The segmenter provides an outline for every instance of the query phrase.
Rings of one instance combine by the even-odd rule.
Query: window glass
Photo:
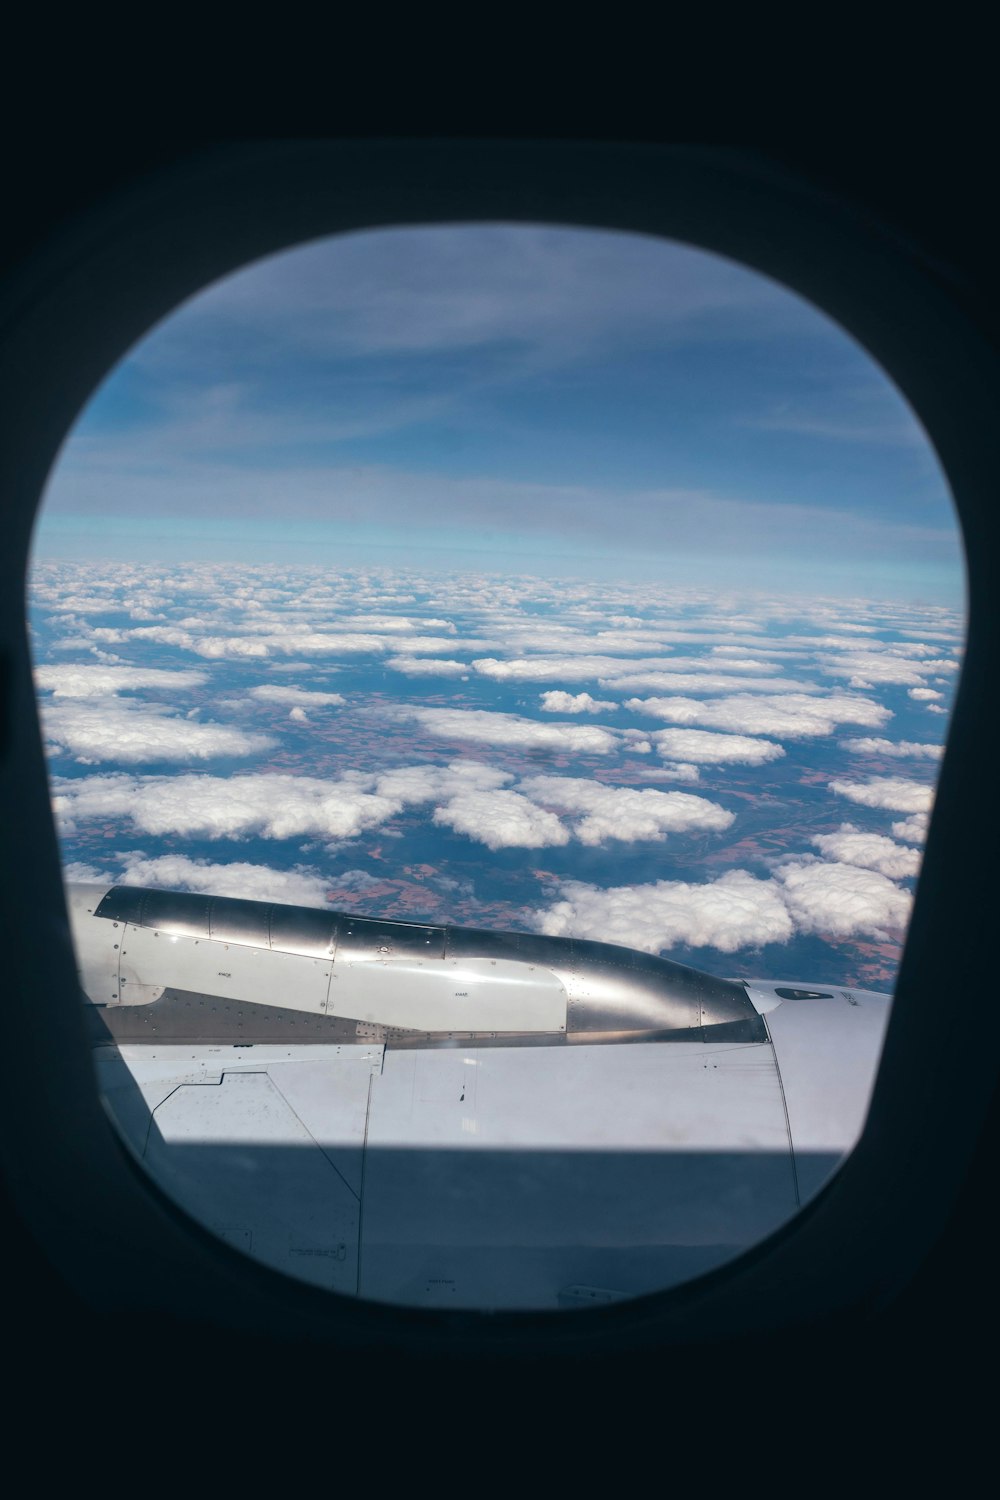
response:
[[[383,230],[320,241],[256,263],[200,293],[147,335],[104,381],[65,444],[35,533],[30,635],[78,958],[100,1087],[116,1125],[161,1187],[238,1251],[331,1291],[420,1306],[577,1309],[675,1285],[725,1261],[784,1222],[827,1181],[862,1129],[919,867],[965,637],[964,564],[950,496],[928,439],[888,378],[841,328],[785,288],[722,258],[663,240],[580,229],[483,224]]]

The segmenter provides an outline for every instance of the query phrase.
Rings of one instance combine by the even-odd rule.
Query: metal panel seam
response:
[[[773,1063],[779,1086],[786,1127],[796,1206],[801,1209],[801,1196],[800,1192],[795,1151],[785,1093],[778,1057],[767,1025],[766,1016],[760,1017],[767,1032]]]

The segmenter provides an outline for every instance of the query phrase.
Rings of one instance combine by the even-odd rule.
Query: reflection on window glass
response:
[[[80,972],[99,1083],[114,1122],[161,1187],[235,1249],[337,1293],[421,1306],[578,1309],[676,1285],[731,1258],[791,1217],[833,1173],[862,1129],[919,866],[964,638],[963,559],[946,485],[923,433],[891,383],[839,327],[775,283],[715,256],[652,238],[538,226],[470,225],[369,232],[316,243],[257,263],[196,296],[137,346],[98,390],[64,448],[35,538],[30,629]]]

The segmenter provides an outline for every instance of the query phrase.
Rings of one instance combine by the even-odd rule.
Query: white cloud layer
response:
[[[797,693],[769,696],[736,695],[708,702],[682,697],[631,699],[624,705],[632,710],[678,724],[696,724],[726,731],[782,735],[792,738],[829,736],[839,723],[856,723],[868,727],[880,727],[892,716],[890,710],[869,699],[846,694],[817,697]]]
[[[610,787],[584,778],[531,776],[512,789],[513,775],[473,761],[460,761],[448,766],[412,765],[379,774],[353,772],[328,780],[278,773],[246,773],[228,778],[201,774],[131,776],[123,773],[59,780],[52,803],[65,836],[73,833],[80,823],[96,819],[118,822],[147,835],[242,839],[253,836],[279,840],[314,836],[335,841],[355,838],[408,809],[435,803],[432,820],[491,848],[563,846],[573,837],[587,844],[664,838],[669,833],[724,830],[732,824],[735,815],[712,801],[685,793]],[[567,824],[557,814],[572,814]]]
[[[683,672],[632,672],[599,677],[600,686],[620,691],[631,689],[677,694],[694,693],[713,695],[734,692],[776,694],[792,693],[800,695],[820,691],[810,683],[788,678],[766,677],[740,677],[727,673],[706,670],[710,664],[706,662],[704,670]],[[740,664],[734,662],[725,664],[732,669]]]
[[[175,626],[152,626],[133,629],[98,627],[90,632],[89,640],[114,644],[147,641],[173,646],[208,659],[268,658],[273,654],[286,655],[299,654],[307,657],[352,655],[384,652],[398,647],[403,639],[412,652],[432,653],[455,650],[454,636],[411,635],[404,637],[363,632],[330,632],[289,630],[258,632],[249,629],[243,634],[215,635],[197,635]],[[471,640],[464,643],[471,649],[488,645],[487,641]]]

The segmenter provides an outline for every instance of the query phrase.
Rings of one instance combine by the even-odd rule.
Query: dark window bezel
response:
[[[900,1290],[941,1232],[973,1154],[996,1080],[1000,1014],[978,997],[987,963],[985,895],[992,881],[985,830],[977,852],[966,835],[970,822],[982,828],[992,740],[985,722],[997,650],[992,566],[997,557],[996,353],[935,266],[868,215],[765,159],[735,152],[637,145],[443,140],[240,144],[198,152],[110,197],[60,233],[8,279],[1,302],[0,492],[5,496],[7,545],[0,558],[7,691],[0,801],[11,849],[4,911],[11,989],[7,1036],[20,1062],[3,1094],[2,1148],[18,1208],[64,1279],[91,1305],[145,1306],[205,1323],[360,1344],[452,1351],[611,1352],[795,1326]],[[501,1315],[402,1311],[322,1294],[250,1262],[192,1223],[137,1171],[105,1119],[97,1098],[79,1006],[24,626],[24,577],[35,510],[60,444],[91,392],[133,342],[186,297],[247,261],[322,235],[379,226],[475,220],[573,224],[663,235],[728,255],[806,296],[853,335],[894,380],[929,433],[955,496],[967,556],[969,636],[927,848],[871,1113],[861,1143],[823,1194],[782,1231],[726,1268],[674,1292],[580,1313]],[[941,1010],[957,997],[976,1014],[974,1048],[963,1026],[940,1027]]]

